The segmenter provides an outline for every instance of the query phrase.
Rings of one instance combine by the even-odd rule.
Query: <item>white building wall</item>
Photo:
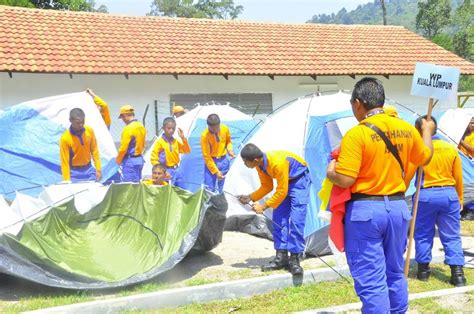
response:
[[[112,122],[111,133],[118,142],[123,124],[116,118],[119,107],[124,104],[131,104],[135,106],[138,119],[142,118],[147,104],[150,105],[146,121],[146,126],[148,130],[148,140],[152,138],[155,132],[154,115],[154,100],[158,102],[159,113],[158,120],[160,121],[170,113],[169,95],[177,93],[272,93],[274,109],[298,97],[320,91],[339,90],[352,90],[353,86],[362,76],[358,76],[354,79],[348,76],[319,76],[315,82],[311,77],[291,76],[275,76],[274,80],[267,76],[229,76],[227,81],[223,76],[179,76],[177,81],[172,75],[130,75],[128,79],[123,75],[73,75],[71,79],[68,74],[42,74],[14,73],[11,79],[7,73],[0,73],[0,109],[29,100],[56,95],[83,91],[87,88],[92,88],[96,94],[108,102],[111,110]],[[385,84],[386,97],[408,106],[421,113],[426,113],[427,99],[410,96],[410,92],[412,76],[390,76],[388,80],[380,75],[379,79]],[[439,103],[438,108],[456,107],[456,104]]]

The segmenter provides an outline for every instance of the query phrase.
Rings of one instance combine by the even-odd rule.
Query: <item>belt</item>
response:
[[[226,157],[226,155],[221,155],[223,156],[215,157],[211,157],[214,159],[220,159],[224,157]]]
[[[176,169],[180,166],[177,165],[173,165],[175,166],[166,166],[167,169]]]
[[[131,154],[126,155],[127,158],[135,158],[140,157],[143,155],[141,154],[137,155]]]
[[[71,169],[74,170],[81,170],[89,168],[91,166],[91,162],[88,163],[88,164],[80,166],[71,166]]]
[[[307,169],[298,175],[294,177],[289,179],[289,181],[290,181],[296,180],[304,176],[309,173],[309,170]]]
[[[386,198],[384,195],[371,195],[360,193],[355,193],[351,195],[351,201],[361,200],[365,200],[382,201]],[[397,193],[389,195],[385,195],[387,196],[389,200],[404,200],[405,196],[403,192],[402,192]]]
[[[456,187],[453,185],[440,185],[436,186],[422,187],[420,188],[422,189],[426,189],[437,188],[452,187]]]

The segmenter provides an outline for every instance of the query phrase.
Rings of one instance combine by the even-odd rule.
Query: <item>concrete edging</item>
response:
[[[130,296],[74,304],[49,308],[28,312],[26,313],[83,313],[87,312],[114,313],[125,310],[134,310],[157,309],[165,307],[176,307],[188,304],[197,303],[205,303],[222,300],[249,297],[288,287],[324,281],[334,281],[341,277],[328,267],[323,269],[309,270],[305,272],[303,276],[294,277],[290,274],[280,274],[205,285],[173,289]],[[339,271],[344,276],[350,276],[349,269],[346,267]]]
[[[474,291],[474,285],[470,286],[452,288],[430,291],[419,293],[409,295],[409,301],[419,299],[438,297],[451,295],[456,294],[464,293],[468,291]],[[323,313],[327,314],[332,313],[338,313],[350,311],[360,311],[362,306],[361,302],[353,303],[347,304],[331,307],[312,310],[303,311],[298,313],[304,314],[317,313],[321,314]]]

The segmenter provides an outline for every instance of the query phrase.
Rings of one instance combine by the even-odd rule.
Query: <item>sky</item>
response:
[[[243,5],[244,9],[243,13],[239,16],[238,20],[269,22],[300,23],[304,23],[312,18],[314,15],[335,13],[344,7],[349,11],[355,9],[358,5],[373,2],[373,0],[347,0],[343,1],[333,0],[234,0],[235,5]],[[152,0],[96,0],[97,7],[103,4],[107,6],[109,13],[142,16],[149,12]]]

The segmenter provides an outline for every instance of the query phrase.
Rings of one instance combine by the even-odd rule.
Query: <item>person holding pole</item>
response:
[[[413,125],[400,119],[384,114],[383,107],[385,100],[383,84],[375,78],[365,77],[355,84],[351,99],[352,111],[359,123],[345,134],[341,142],[341,149],[338,161],[332,160],[327,167],[327,178],[337,186],[351,189],[351,200],[346,203],[346,212],[344,220],[345,246],[346,256],[350,271],[355,283],[355,290],[362,302],[362,312],[367,313],[406,312],[408,308],[408,293],[407,282],[403,270],[403,255],[406,248],[408,227],[411,216],[403,194],[407,189],[404,179],[404,172],[410,163],[419,166],[428,163],[432,154],[431,135],[434,129],[434,122],[422,120],[422,138]]]
[[[261,184],[260,188],[248,195],[242,195],[238,196],[240,203],[247,204],[251,201],[258,201],[273,190],[273,180],[276,179],[277,187],[272,197],[262,204],[254,203],[251,208],[258,214],[262,214],[268,208],[273,208],[273,235],[276,257],[267,265],[262,266],[262,271],[276,270],[286,268],[294,275],[303,275],[303,269],[300,264],[300,257],[305,248],[304,230],[307,210],[307,205],[309,201],[310,176],[306,162],[300,157],[290,152],[284,151],[270,151],[263,153],[256,145],[249,143],[243,147],[240,154],[246,166],[257,170]]]
[[[461,159],[455,147],[438,137],[434,129],[432,140],[434,152],[431,160],[423,169],[419,193],[418,212],[414,232],[417,268],[417,278],[422,281],[428,281],[431,271],[429,266],[432,256],[433,239],[435,234],[435,224],[437,227],[445,253],[445,263],[451,267],[450,283],[458,287],[466,285],[466,279],[463,272],[464,258],[460,234],[460,213],[463,202],[463,183]],[[407,173],[407,183],[409,183],[415,172],[416,167],[411,166]],[[416,128],[420,131],[424,116],[417,119],[415,123]],[[433,122],[437,125],[436,119],[432,118]]]

